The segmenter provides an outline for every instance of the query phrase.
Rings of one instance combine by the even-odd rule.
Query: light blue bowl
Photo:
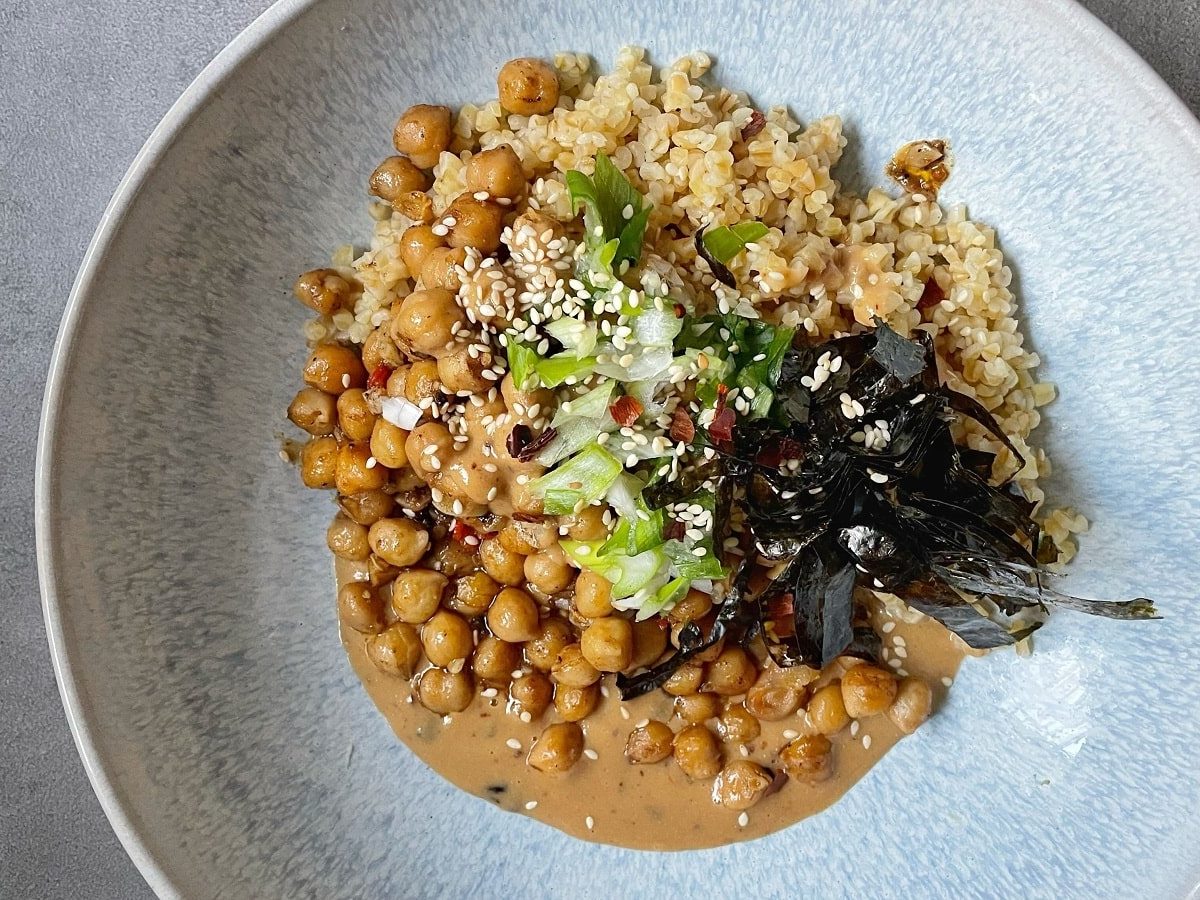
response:
[[[659,2],[415,4],[391,0],[295,1],[275,6],[212,63],[156,130],[111,203],[77,280],[53,362],[42,430],[37,508],[43,599],[62,693],[80,751],[115,829],[152,886],[164,896],[728,897],[862,896],[1181,897],[1200,881],[1200,786],[1195,760],[1200,729],[1200,621],[1195,607],[1200,387],[1200,128],[1135,54],[1074,5],[1056,0],[965,0],[952,4]],[[1131,626],[1065,614],[1056,617],[1030,660],[1003,653],[966,664],[947,708],[826,813],[761,841],[682,855],[645,854],[582,843],[452,789],[398,744],[353,677],[337,639],[324,526],[330,511],[276,455],[302,355],[300,307],[285,296],[291,279],[350,237],[365,238],[364,177],[388,150],[395,115],[412,102],[488,98],[503,59],[564,49],[589,51],[604,65],[622,43],[643,43],[659,63],[698,47],[715,55],[716,77],[766,103],[789,102],[800,119],[837,111],[852,136],[843,178],[876,182],[887,155],[908,138],[948,136],[958,163],[944,196],[995,226],[1017,274],[1030,334],[1062,392],[1039,436],[1058,464],[1051,497],[1093,519],[1072,579],[1078,592],[1156,597],[1167,620]]]

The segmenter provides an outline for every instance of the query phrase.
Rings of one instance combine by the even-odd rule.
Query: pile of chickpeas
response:
[[[338,590],[337,607],[344,626],[364,635],[365,654],[382,673],[412,682],[415,699],[434,714],[449,715],[466,710],[481,689],[506,693],[509,712],[529,723],[552,717],[526,757],[529,766],[547,773],[567,772],[585,748],[582,723],[598,707],[603,679],[648,668],[674,651],[683,627],[693,621],[706,628],[713,616],[711,597],[693,590],[665,618],[639,622],[613,607],[609,583],[601,575],[571,567],[558,539],[595,541],[609,534],[609,516],[597,505],[565,517],[542,517],[539,501],[523,488],[539,470],[510,458],[504,432],[475,431],[464,446],[431,411],[450,397],[475,396],[465,411],[475,425],[507,416],[509,432],[529,409],[552,405],[549,392],[518,392],[508,377],[497,383],[489,353],[470,352],[471,324],[457,298],[459,268],[471,248],[488,257],[500,250],[503,228],[518,216],[529,178],[514,150],[504,145],[473,154],[466,165],[466,190],[436,216],[429,171],[454,140],[450,108],[421,104],[403,113],[392,136],[398,154],[385,159],[370,176],[369,192],[414,222],[402,235],[400,253],[414,286],[360,347],[329,340],[314,346],[287,416],[310,436],[299,455],[300,476],[308,487],[334,490],[339,511],[327,530],[327,544],[337,558],[356,564],[361,576]],[[743,810],[780,785],[778,773],[727,751],[758,739],[762,722],[794,717],[803,733],[778,750],[778,770],[791,779],[812,784],[833,772],[833,737],[855,720],[885,714],[903,731],[912,732],[928,715],[931,697],[925,683],[858,662],[812,690],[805,673],[763,664],[745,648],[718,644],[676,670],[662,689],[674,698],[675,725],[655,719],[632,728],[625,751],[629,764],[648,765],[671,759],[689,778],[711,780],[716,803]],[[538,59],[506,62],[497,80],[502,107],[519,115],[548,114],[559,100],[555,69]],[[293,287],[297,299],[325,318],[354,307],[362,287],[336,269],[317,269],[303,274]],[[384,397],[401,397],[424,410],[420,423],[408,432],[380,415]]]

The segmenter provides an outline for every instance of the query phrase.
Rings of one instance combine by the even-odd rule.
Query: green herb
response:
[[[592,372],[596,362],[596,357],[579,358],[570,353],[565,353],[539,360],[535,363],[534,368],[543,386],[553,388],[562,384],[569,378],[581,379]]]
[[[572,513],[579,504],[587,505],[603,497],[622,470],[621,462],[597,444],[593,443],[554,469],[546,473],[532,484],[533,491],[544,498],[544,512],[549,515],[563,515]]]
[[[539,358],[534,350],[517,341],[513,336],[509,335],[506,349],[508,362],[514,385],[519,390],[527,388],[530,377],[534,374],[534,368]]]
[[[644,198],[619,169],[603,153],[596,156],[594,175],[590,177],[581,172],[573,170],[566,173],[566,181],[573,209],[583,208],[586,231],[585,246],[602,271],[611,272],[611,267],[625,261],[634,264],[640,259],[645,230],[652,207],[644,204]]]
[[[769,229],[759,221],[748,221],[732,226],[705,230],[702,239],[705,248],[710,256],[723,264],[727,264],[750,243],[758,240],[767,234]]]

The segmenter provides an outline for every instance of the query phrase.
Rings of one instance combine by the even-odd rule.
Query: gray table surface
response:
[[[111,830],[89,786],[71,740],[52,674],[38,596],[32,516],[36,429],[49,353],[74,274],[105,204],[145,137],[188,83],[229,40],[269,4],[259,0],[0,0],[0,257],[5,263],[0,285],[0,394],[9,404],[0,419],[0,602],[5,603],[0,638],[0,897],[132,898],[152,895]],[[1086,4],[1151,63],[1196,113],[1200,110],[1200,4],[1197,0],[1087,0]]]

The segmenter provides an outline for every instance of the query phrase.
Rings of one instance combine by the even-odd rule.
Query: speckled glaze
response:
[[[37,503],[40,566],[48,627],[65,704],[93,784],[126,847],[160,895],[198,897],[834,897],[1187,897],[1200,879],[1200,785],[1194,756],[1200,722],[1200,620],[1194,607],[1200,483],[1192,446],[1200,435],[1200,360],[1194,351],[1200,303],[1200,139],[1196,123],[1142,62],[1077,6],[1041,0],[969,0],[937,7],[834,0],[799,3],[407,3],[396,0],[295,1],[277,5],[207,68],[150,140],[112,203],[80,273],[54,358],[43,423]],[[659,63],[697,47],[714,53],[717,77],[767,104],[788,102],[800,118],[840,112],[852,139],[839,175],[856,186],[875,181],[888,154],[904,139],[949,136],[958,164],[943,197],[999,228],[1028,316],[1028,332],[1062,391],[1039,435],[1059,465],[1050,493],[1094,520],[1072,578],[1078,592],[1155,596],[1168,621],[1130,627],[1063,613],[1042,635],[1030,660],[1003,653],[966,664],[947,707],[828,812],[763,840],[711,851],[654,856],[582,843],[449,788],[396,741],[355,680],[337,639],[324,527],[330,511],[276,456],[303,352],[300,307],[285,296],[291,280],[348,238],[365,236],[364,177],[387,150],[395,114],[415,100],[460,101],[491,96],[495,69],[509,56],[582,49],[604,64],[622,42],[643,43]]]

